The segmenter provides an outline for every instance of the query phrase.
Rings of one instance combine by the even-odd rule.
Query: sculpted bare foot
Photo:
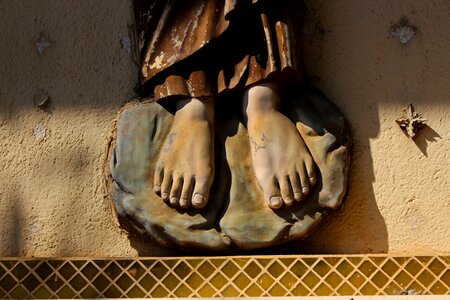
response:
[[[272,84],[261,84],[249,88],[244,96],[244,105],[254,169],[256,177],[263,191],[268,206],[273,209],[279,209],[283,204],[292,205],[294,200],[299,201],[309,193],[311,186],[315,184],[316,178],[314,171],[314,162],[294,123],[276,109],[280,99],[276,86]]]
[[[185,208],[192,206],[199,209],[206,206],[214,174],[213,161],[214,159],[213,146],[214,104],[213,99],[188,99],[181,101],[177,104],[177,109],[172,127],[169,134],[166,139],[159,155],[155,170],[154,179],[154,191],[159,194],[164,201],[169,203],[173,206],[179,206]]]

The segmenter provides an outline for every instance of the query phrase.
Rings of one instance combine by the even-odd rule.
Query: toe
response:
[[[192,176],[186,176],[183,181],[183,183],[180,200],[179,202],[181,207],[184,208],[190,207],[189,206],[191,201],[193,186],[194,181]]]
[[[301,186],[300,180],[297,172],[295,171],[293,171],[289,176],[290,181],[294,197],[294,198],[296,201],[300,201],[302,199]]]
[[[163,169],[162,167],[158,165],[155,169],[154,176],[154,180],[153,189],[155,193],[160,194],[161,192],[161,187],[163,176]]]
[[[277,209],[281,208],[283,203],[280,196],[272,196],[268,201],[268,206],[273,209]]]
[[[274,209],[278,209],[283,205],[282,198],[281,198],[277,180],[273,179],[274,180],[268,180],[264,183],[262,185],[267,205],[271,208]]]
[[[315,166],[313,161],[311,157],[307,157],[309,158],[305,159],[305,167],[308,178],[309,183],[313,186],[316,182],[316,177],[314,168]]]
[[[170,174],[166,174],[165,172],[161,187],[161,198],[165,201],[169,200],[169,194],[171,189],[172,181],[172,175]]]
[[[306,170],[304,165],[301,165],[298,169],[297,171],[299,176],[301,185],[301,189],[302,195],[307,195],[309,192],[309,182]]]
[[[196,181],[192,197],[192,206],[198,209],[205,207],[208,201],[207,196],[208,198],[210,186],[209,180],[210,181],[208,177],[199,177],[201,178],[196,178]]]
[[[198,208],[198,209],[202,208],[206,205],[207,201],[205,197],[201,194],[197,192],[193,195],[192,202],[193,207]]]
[[[189,206],[189,200],[184,198],[180,198],[180,199],[179,203],[181,208],[188,208]]]
[[[279,182],[281,194],[283,201],[286,205],[291,205],[293,204],[293,200],[291,194],[292,194],[291,189],[291,185],[288,176],[283,176],[279,178]]]
[[[177,177],[179,178],[174,178],[171,189],[170,194],[170,199],[169,197],[170,203],[171,205],[175,206],[178,204],[180,195],[182,188],[183,182],[181,177]]]

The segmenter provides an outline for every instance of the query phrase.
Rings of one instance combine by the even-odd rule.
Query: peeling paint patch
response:
[[[36,140],[41,141],[47,138],[48,136],[48,131],[41,122],[35,128],[34,133]]]
[[[43,55],[45,51],[51,44],[48,38],[41,36],[39,38],[35,40],[35,43],[37,51],[39,55]]]
[[[205,8],[205,3],[203,2],[202,1],[201,5],[198,10],[194,19],[194,22],[192,27],[192,31],[195,31],[197,29],[199,20],[201,15],[202,15]]]
[[[171,37],[171,41],[174,46],[175,49],[179,50],[183,44],[183,41],[186,36],[189,26],[190,25],[186,26],[182,34],[183,39],[179,39],[181,38],[177,35],[178,31],[178,28],[176,27],[173,28],[170,35]]]
[[[35,234],[42,230],[43,226],[44,225],[36,220],[32,220],[30,226],[30,230],[32,234]]]
[[[132,48],[131,38],[128,36],[124,36],[126,37],[122,37],[120,41],[123,49],[125,49],[130,55]]]
[[[154,63],[149,66],[151,70],[152,69],[161,69],[166,64],[163,64],[164,56],[165,58],[165,53],[161,52],[155,59]]]
[[[390,31],[391,36],[392,36],[397,39],[398,39],[401,44],[406,44],[415,36],[417,29],[417,28],[409,24],[408,20],[404,17],[398,24],[393,26]]]

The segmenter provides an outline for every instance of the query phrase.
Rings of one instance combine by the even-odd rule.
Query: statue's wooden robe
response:
[[[276,80],[282,83],[300,80],[300,65],[298,39],[301,35],[297,32],[301,25],[298,1],[280,0],[134,0],[139,47],[141,55],[140,72],[142,84],[147,91],[154,92],[155,99],[161,99],[172,96],[191,97],[214,96],[228,90],[235,90],[265,80]]]

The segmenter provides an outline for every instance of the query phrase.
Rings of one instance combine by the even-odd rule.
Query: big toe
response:
[[[196,208],[203,208],[207,203],[206,197],[200,194],[195,194],[192,199],[192,206]]]
[[[287,206],[289,206],[293,204],[293,199],[291,195],[292,194],[291,190],[292,192],[291,184],[289,178],[286,176],[282,176],[279,180],[280,189],[283,201]]]
[[[211,184],[209,178],[205,177],[206,178],[201,178],[196,182],[191,202],[193,207],[199,209],[205,207],[208,201],[208,197]]]
[[[267,202],[268,206],[273,209],[277,209],[281,208],[283,204],[282,200],[280,196],[273,196],[269,198]]]
[[[261,179],[260,184],[263,190],[267,205],[271,208],[274,209],[278,209],[282,207],[283,203],[283,201],[276,183],[272,180],[262,180]]]

